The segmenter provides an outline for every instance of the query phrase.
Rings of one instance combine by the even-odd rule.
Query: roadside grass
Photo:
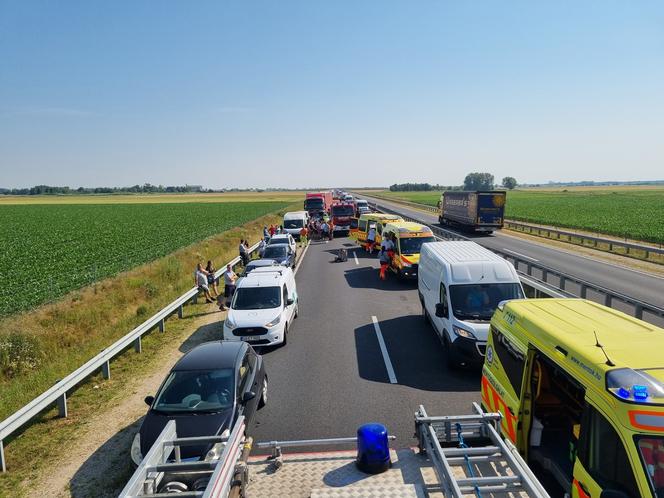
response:
[[[580,229],[595,234],[606,235],[664,245],[664,188],[655,186],[604,186],[602,187],[587,187],[520,189],[508,192],[506,207],[506,218],[562,228]],[[394,192],[384,191],[373,194],[388,199],[401,199],[436,207],[441,193],[436,191],[424,192]]]
[[[0,419],[4,419],[142,322],[193,285],[193,270],[197,262],[212,259],[218,268],[237,255],[237,245],[240,239],[259,240],[264,225],[281,221],[283,213],[297,208],[298,204],[211,237],[152,262],[70,294],[59,301],[39,308],[31,312],[13,316],[0,321],[0,330],[4,336],[24,337],[36,348],[32,356],[37,360],[0,377]],[[99,411],[105,393],[108,392],[109,400],[121,395],[123,364],[128,372],[135,372],[141,368],[149,369],[148,361],[161,344],[167,345],[171,332],[175,333],[188,323],[172,317],[167,323],[166,334],[152,333],[145,337],[141,361],[136,361],[132,350],[111,363],[112,376],[110,381],[100,381],[96,376],[82,384],[69,400],[70,418],[52,421],[55,411],[50,411],[37,418],[27,430],[4,441],[10,473],[0,476],[0,496],[27,473],[38,460],[52,464],[54,460],[43,459],[44,451],[57,448],[65,440],[55,428],[75,426],[78,422],[84,423],[85,410]],[[104,387],[90,392],[91,399],[102,398],[88,406],[85,395],[94,383]],[[200,305],[185,306],[185,316],[200,312]]]

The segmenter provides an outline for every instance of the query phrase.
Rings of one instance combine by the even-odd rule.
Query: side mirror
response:
[[[622,491],[617,490],[613,489],[606,489],[601,492],[600,497],[601,498],[628,498],[628,495]]]
[[[241,401],[243,404],[255,398],[256,394],[252,391],[246,391],[242,396]]]
[[[289,306],[295,303],[294,299],[290,298],[288,298],[286,302],[286,305]]]
[[[435,309],[435,314],[437,317],[446,318],[448,317],[448,310],[447,303],[437,303]]]
[[[151,406],[153,404],[154,400],[154,396],[149,396],[151,395],[144,397],[144,402],[149,406]]]

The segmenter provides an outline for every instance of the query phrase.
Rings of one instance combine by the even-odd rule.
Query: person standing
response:
[[[271,224],[269,229],[269,233],[270,237],[274,236],[276,232],[276,229],[274,225],[272,224]]]
[[[251,252],[250,247],[248,241],[248,239],[245,239],[244,243],[245,251],[245,255],[246,259],[245,266],[250,262],[251,258]]]
[[[266,243],[270,236],[270,234],[268,230],[267,226],[264,226],[263,231],[263,239],[264,239]]]
[[[371,224],[367,235],[367,239],[366,243],[365,250],[371,254],[373,253],[374,245],[375,247],[376,229],[375,224]]]
[[[307,239],[308,233],[308,228],[304,225],[300,231],[300,242],[302,246],[306,246],[308,241]]]
[[[210,295],[208,283],[208,274],[203,268],[201,263],[198,263],[196,268],[195,277],[195,285],[197,285],[199,291],[204,293],[206,299],[206,303],[210,303],[214,302],[211,295]]]
[[[379,254],[380,269],[379,276],[380,280],[386,280],[386,274],[390,261],[390,259],[385,249],[381,247]]]
[[[263,258],[262,257],[264,252],[267,244],[266,243],[266,239],[261,239],[259,243],[258,250],[259,257]]]
[[[245,267],[247,263],[247,257],[245,243],[244,244],[244,239],[242,239],[239,244],[239,255],[242,262]]]
[[[329,239],[330,241],[333,240],[334,234],[334,223],[332,219],[330,219],[329,226]]]
[[[213,289],[215,295],[211,298],[215,299],[219,297],[219,292],[217,284],[217,280],[215,277],[216,270],[211,260],[208,260],[205,270],[207,273],[207,279],[209,288]]]
[[[235,287],[237,279],[237,275],[234,273],[230,264],[228,264],[224,273],[224,279],[225,287],[224,296],[227,302],[228,307],[229,306],[233,295],[235,291]],[[223,306],[223,304],[219,307]]]

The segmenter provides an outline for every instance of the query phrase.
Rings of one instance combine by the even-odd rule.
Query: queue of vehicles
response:
[[[402,221],[398,216],[372,213],[360,215],[350,235],[362,246],[373,228],[379,243],[387,237],[394,242],[391,270],[402,278],[415,277],[423,315],[443,345],[450,368],[482,368],[481,400],[484,411],[500,412],[502,433],[514,444],[525,461],[551,476],[572,498],[664,497],[664,330],[601,305],[581,299],[526,299],[517,273],[512,264],[471,241],[436,241],[428,226]],[[231,421],[242,413],[248,420],[267,399],[267,375],[251,345],[286,344],[288,330],[298,313],[297,290],[293,270],[270,259],[250,270],[240,279],[223,327],[223,341],[198,346],[177,363],[154,397],[145,398],[151,407],[132,448],[132,459],[139,460],[168,420],[176,420],[179,435],[217,435],[230,428]],[[201,458],[214,449],[200,447],[182,458]],[[278,239],[266,247],[291,247],[290,236],[283,243]],[[191,415],[197,414],[199,423],[191,423]]]

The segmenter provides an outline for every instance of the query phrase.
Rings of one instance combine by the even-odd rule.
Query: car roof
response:
[[[400,215],[396,215],[384,213],[368,213],[360,215],[360,220],[368,220],[373,221],[386,220],[390,221],[392,220],[396,221],[402,219]]]
[[[398,222],[392,222],[387,224],[385,228],[386,231],[391,230],[398,234],[407,233],[432,233],[431,229],[428,226],[413,222],[401,221],[402,222],[396,221]]]
[[[276,266],[278,265],[278,261],[273,259],[265,258],[267,259],[259,259],[250,261],[247,266],[251,266],[257,268],[269,266]]]
[[[196,370],[208,370],[213,369],[226,368],[234,366],[238,355],[242,354],[246,348],[246,343],[233,341],[213,341],[206,342],[195,347],[188,352],[177,362],[171,371]]]
[[[238,288],[249,287],[270,287],[279,286],[288,278],[292,275],[292,271],[290,268],[283,266],[276,266],[272,267],[258,267],[241,280],[238,284]]]
[[[268,245],[265,250],[267,251],[269,248],[278,247],[283,247],[288,249],[290,247],[288,243],[275,243],[273,244],[268,244]],[[270,258],[265,258],[268,259]]]

